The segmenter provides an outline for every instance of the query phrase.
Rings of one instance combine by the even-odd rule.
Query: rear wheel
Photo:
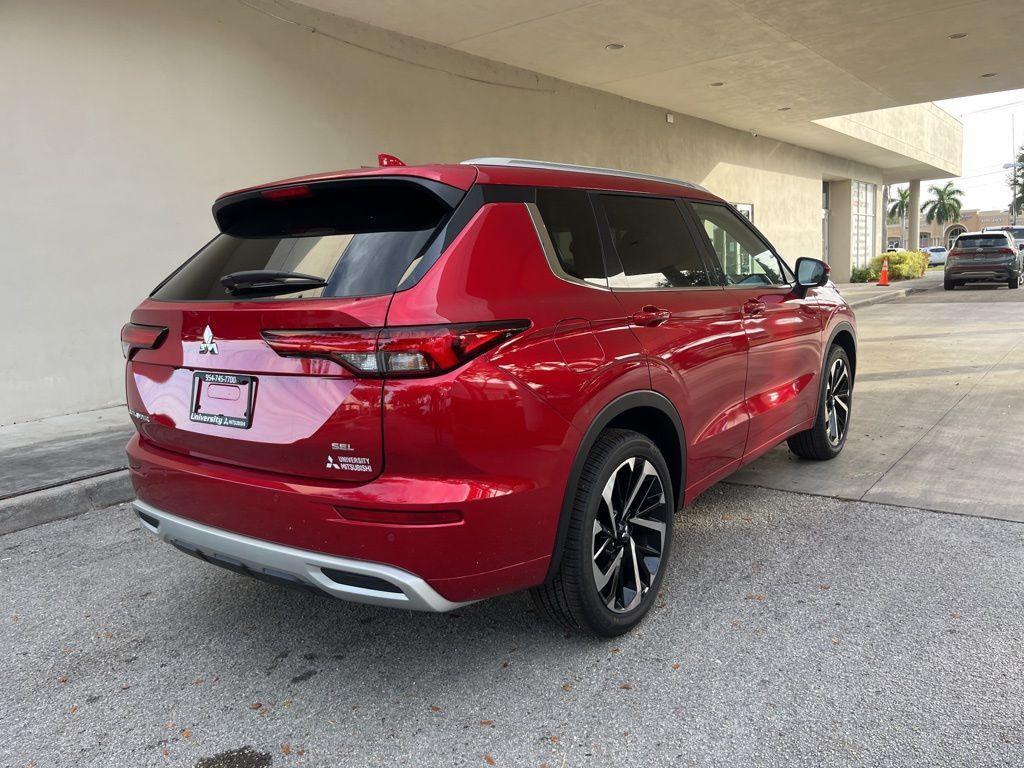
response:
[[[1016,289],[1020,287],[1021,281],[1021,274],[1011,274],[1007,284],[1010,289]]]
[[[944,290],[950,291],[955,289],[956,284],[947,278],[945,278],[943,284]]]
[[[816,460],[830,460],[841,452],[845,444],[852,410],[853,376],[848,356],[844,349],[838,345],[833,345],[829,351],[819,395],[818,415],[813,427],[789,438],[787,442],[791,452],[802,458]]]
[[[586,459],[572,508],[568,532],[557,573],[547,582],[531,591],[536,603],[548,616],[565,626],[608,637],[623,634],[641,621],[656,600],[671,548],[671,531],[675,502],[667,466],[657,446],[645,436],[631,430],[609,429],[602,434]]]

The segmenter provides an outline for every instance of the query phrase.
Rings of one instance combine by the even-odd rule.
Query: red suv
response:
[[[840,453],[848,432],[856,356],[854,317],[818,259],[799,259],[792,270],[745,217],[700,186],[628,172],[486,157],[457,165],[394,166],[293,179],[226,194],[212,208],[220,233],[162,283],[133,313],[121,336],[127,361],[127,404],[138,431],[127,447],[138,513],[146,528],[190,555],[252,576],[358,602],[435,611],[526,588],[557,621],[601,635],[619,635],[641,620],[655,599],[671,552],[673,514],[712,484],[785,440],[800,457],[826,460]]]

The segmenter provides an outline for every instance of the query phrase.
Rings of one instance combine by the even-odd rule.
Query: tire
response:
[[[790,450],[801,458],[820,461],[833,459],[842,451],[848,434],[853,402],[853,374],[848,357],[844,349],[838,345],[833,345],[829,350],[820,387],[817,419],[812,427],[791,437],[787,441]],[[846,412],[844,419],[842,412],[844,403]]]
[[[944,283],[943,284],[944,290],[950,291],[955,290],[956,284],[948,279],[944,279]]]
[[[1019,289],[1021,281],[1019,274],[1011,274],[1008,284],[1008,289]]]
[[[675,498],[667,465],[657,446],[647,437],[631,430],[609,429],[602,433],[586,458],[572,506],[568,531],[557,572],[545,583],[531,591],[535,604],[549,617],[567,628],[611,638],[629,631],[644,618],[656,599],[670,555]],[[627,523],[621,522],[625,510]]]

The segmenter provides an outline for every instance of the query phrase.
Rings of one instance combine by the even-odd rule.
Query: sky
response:
[[[1024,144],[1024,89],[1021,89],[934,102],[964,123],[964,136],[963,176],[953,180],[965,193],[963,204],[964,209],[996,210],[1008,208],[1011,195],[1006,179],[1009,172],[1001,167],[1013,161],[1012,148]],[[922,201],[928,197],[928,187],[932,185],[942,186],[946,180],[922,182]],[[1013,118],[1014,132],[1011,138],[1011,117]]]

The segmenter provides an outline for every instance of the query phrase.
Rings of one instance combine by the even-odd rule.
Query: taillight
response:
[[[267,344],[281,356],[323,358],[335,361],[357,376],[380,378],[412,378],[442,374],[454,369],[516,335],[529,326],[526,321],[372,329],[295,331],[287,330],[262,331],[262,335]]]
[[[124,357],[130,360],[135,351],[141,349],[153,349],[159,347],[165,339],[168,332],[168,327],[143,325],[132,323],[127,323],[121,329],[121,344]]]

